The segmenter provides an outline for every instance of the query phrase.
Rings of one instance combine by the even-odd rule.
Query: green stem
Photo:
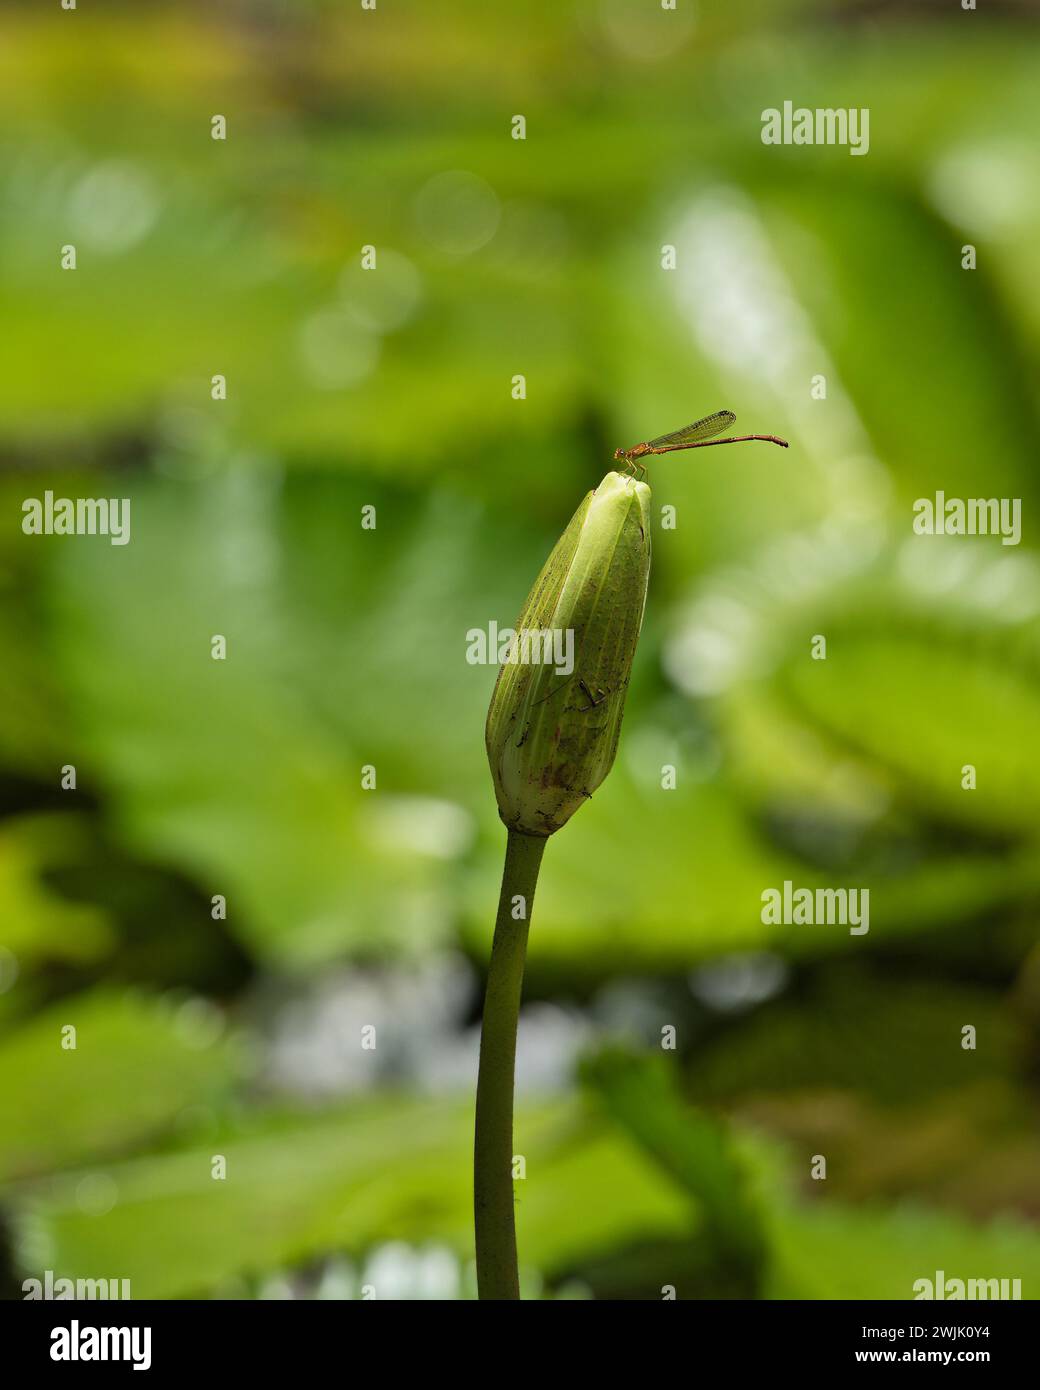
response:
[[[512,1128],[516,1037],[529,923],[545,839],[510,830],[485,994],[477,1087],[474,1162],[474,1203],[478,1297],[483,1300],[520,1299],[514,1217]],[[523,916],[515,915],[514,898],[523,898]]]

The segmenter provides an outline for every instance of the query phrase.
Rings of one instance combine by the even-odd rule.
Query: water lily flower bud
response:
[[[604,780],[615,758],[633,659],[645,607],[650,561],[650,487],[613,470],[582,502],[536,580],[519,617],[510,652],[500,669],[487,718],[486,743],[501,819],[510,830],[545,838],[560,828]]]

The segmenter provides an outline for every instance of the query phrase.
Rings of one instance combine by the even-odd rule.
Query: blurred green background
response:
[[[482,741],[494,669],[465,663],[466,629],[511,623],[548,550],[614,450],[721,407],[792,444],[661,460],[651,471],[655,508],[675,506],[678,525],[655,532],[650,596],[617,766],[595,798],[547,848],[532,932],[520,1045],[518,1229],[526,1292],[555,1297],[909,1297],[919,1277],[1020,1277],[1025,1298],[1040,1289],[1039,573],[1036,534],[1040,296],[1040,45],[1028,7],[680,0],[672,13],[647,0],[327,3],[26,4],[0,15],[0,357],[0,1159],[3,1292],[20,1299],[25,1277],[127,1278],[138,1297],[472,1297],[469,1157],[478,1017],[503,847]],[[131,498],[131,543],[22,535],[21,502],[50,489],[60,496]],[[913,535],[912,502],[947,495],[1022,498],[1023,544]],[[870,888],[870,933],[761,924],[761,892],[784,883]],[[762,145],[761,111],[784,104],[870,108],[870,153]]]

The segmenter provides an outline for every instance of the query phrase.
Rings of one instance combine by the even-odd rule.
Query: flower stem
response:
[[[483,1300],[520,1299],[514,1216],[512,1127],[516,1037],[529,923],[545,839],[509,830],[499,905],[491,953],[483,1013],[477,1088],[474,1159],[474,1203],[478,1297]],[[522,897],[523,916],[513,901]]]

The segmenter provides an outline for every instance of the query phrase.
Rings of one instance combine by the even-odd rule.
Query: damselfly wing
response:
[[[736,420],[735,414],[727,410],[719,410],[680,429],[648,441],[649,449],[654,449],[691,443],[710,438],[732,428]]]

